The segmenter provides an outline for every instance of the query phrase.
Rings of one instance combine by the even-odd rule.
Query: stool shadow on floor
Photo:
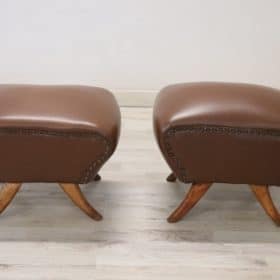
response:
[[[216,184],[207,192],[194,209],[178,223],[172,224],[166,222],[166,217],[179,203],[190,186],[178,183],[157,183],[146,180],[132,182],[104,180],[100,182],[81,186],[83,192],[89,201],[104,214],[104,220],[98,223],[91,220],[75,206],[55,184],[25,184],[18,193],[13,202],[0,217],[0,241],[43,241],[66,242],[108,242],[112,243],[123,242],[151,241],[160,242],[228,242],[232,243],[247,242],[251,243],[280,242],[280,236],[279,229],[268,219],[249,189],[241,185],[232,185]],[[280,192],[272,188],[275,204],[280,201]]]
[[[208,241],[221,242],[280,242],[280,237],[279,228],[274,225],[272,221],[268,219],[261,206],[255,198],[250,189],[245,185],[213,184],[212,188],[208,191],[192,210],[178,223],[173,225],[178,226],[178,230],[182,229],[183,225],[187,228],[194,230],[198,235],[200,230],[207,233]],[[174,194],[177,198],[177,203],[174,203],[173,207],[170,206],[170,212],[177,207],[185,193],[189,192],[190,186],[181,183],[177,183],[177,187],[174,183],[170,183],[170,188],[175,187]],[[277,188],[271,188],[271,192],[276,206],[279,205],[280,197],[280,193]],[[198,237],[195,241],[203,241]]]

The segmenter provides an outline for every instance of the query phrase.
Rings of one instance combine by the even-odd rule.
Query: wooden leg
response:
[[[16,194],[19,190],[21,186],[21,183],[6,183],[2,188],[0,191],[0,213],[2,213],[10,203],[15,196]]]
[[[193,184],[190,189],[185,198],[181,203],[177,209],[171,214],[167,220],[171,223],[174,223],[178,221],[184,217],[196,204],[198,202],[211,186],[211,183],[207,183],[203,184]]]
[[[166,180],[169,182],[175,182],[176,180],[177,179],[175,174],[173,173],[171,173],[167,178]]]
[[[77,206],[90,217],[95,220],[97,221],[102,220],[102,216],[91,206],[82,193],[78,184],[60,183],[59,184],[64,191],[69,197],[73,202]]]
[[[269,187],[266,185],[250,185],[251,189],[255,195],[257,199],[267,214],[267,215],[271,217],[271,218],[277,226],[280,226],[280,215],[275,206],[272,199],[269,191]]]

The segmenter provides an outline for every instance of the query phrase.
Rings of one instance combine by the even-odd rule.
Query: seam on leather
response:
[[[280,130],[275,129],[255,128],[232,127],[228,126],[208,125],[182,125],[178,126],[170,127],[163,132],[163,143],[165,150],[165,152],[168,158],[167,159],[171,166],[174,166],[175,168],[174,172],[182,182],[186,183],[190,182],[187,177],[187,170],[183,166],[180,161],[176,155],[172,146],[170,142],[170,138],[174,137],[178,133],[188,133],[186,134],[197,133],[206,135],[209,134],[234,135],[250,135],[264,137],[280,137]]]
[[[96,139],[100,141],[104,144],[105,148],[104,154],[97,159],[91,162],[88,166],[82,173],[79,179],[79,183],[85,184],[93,180],[96,173],[99,169],[106,161],[110,156],[112,152],[112,146],[111,141],[104,136],[98,132],[90,132],[76,131],[78,132],[70,131],[65,132],[53,130],[38,129],[30,128],[0,128],[0,134],[20,135],[41,136],[49,136],[69,138],[75,137],[76,138],[92,138]]]

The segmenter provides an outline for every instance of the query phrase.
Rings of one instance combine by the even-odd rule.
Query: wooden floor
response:
[[[188,275],[192,279],[280,279],[280,231],[265,214],[247,186],[215,184],[200,202],[183,221],[176,224],[167,224],[166,218],[183,197],[188,187],[175,183],[167,183],[165,179],[169,171],[155,143],[152,131],[152,109],[130,108],[122,108],[123,121],[121,140],[117,151],[101,172],[102,181],[86,185],[82,188],[87,197],[104,216],[103,222],[94,222],[73,205],[56,184],[25,184],[12,203],[0,217],[0,279],[130,279],[187,279]],[[273,188],[272,192],[275,198],[276,206],[280,204],[280,189]]]

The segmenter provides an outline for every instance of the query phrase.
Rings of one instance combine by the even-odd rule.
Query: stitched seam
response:
[[[102,142],[105,146],[105,151],[102,156],[97,159],[89,164],[82,173],[79,180],[81,184],[85,184],[94,179],[94,177],[99,168],[103,165],[110,156],[112,149],[112,145],[110,141],[106,137],[101,134],[97,132],[85,132],[81,131],[73,132],[74,131],[64,132],[52,130],[39,129],[29,128],[0,128],[0,135],[6,134],[13,135],[17,135],[40,136],[48,136],[68,138],[93,138]]]
[[[175,137],[177,133],[181,133],[192,134],[196,133],[204,135],[210,134],[233,135],[249,135],[261,137],[280,137],[280,130],[273,129],[253,128],[232,127],[228,126],[208,125],[189,125],[185,126],[183,125],[181,126],[171,127],[166,130],[163,134],[163,142],[169,162],[171,166],[175,166],[176,173],[179,178],[182,182],[189,183],[189,181],[187,178],[187,172],[186,168],[184,168],[182,164],[176,155],[172,146],[170,142],[170,138]]]

